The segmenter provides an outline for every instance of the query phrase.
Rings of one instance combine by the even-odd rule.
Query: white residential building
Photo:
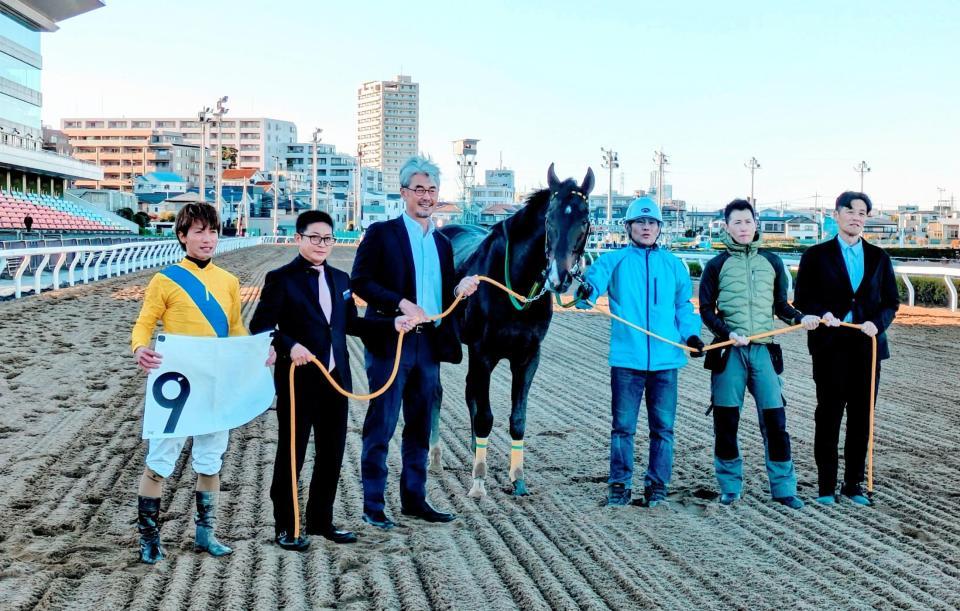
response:
[[[338,227],[346,227],[352,219],[353,206],[357,196],[356,178],[357,174],[357,158],[351,155],[337,152],[335,145],[320,142],[317,148],[317,172],[311,172],[313,161],[313,142],[288,144],[281,165],[280,184],[289,184],[300,194],[312,192],[313,180],[316,179],[318,188],[318,207],[330,213]],[[363,205],[362,224],[364,228],[374,221],[393,217],[384,189],[384,173],[375,168],[361,167],[360,197]],[[266,174],[269,180],[274,180],[272,167]]]
[[[419,151],[419,84],[413,82],[410,76],[398,75],[394,81],[366,81],[358,90],[357,127],[358,151],[362,157],[362,165],[380,170],[384,177],[384,188],[387,193],[397,193],[400,187],[398,176],[399,169],[404,162]]]
[[[485,170],[485,184],[473,186],[470,190],[469,201],[472,206],[477,207],[481,210],[492,205],[512,205],[515,200],[515,176],[513,170],[501,169]]]

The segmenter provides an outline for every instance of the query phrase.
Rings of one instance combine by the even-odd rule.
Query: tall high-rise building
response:
[[[394,81],[366,81],[358,90],[357,131],[359,157],[363,166],[378,168],[383,174],[384,188],[387,193],[397,193],[400,187],[398,173],[402,164],[419,151],[419,84],[413,82],[410,76],[398,75]]]

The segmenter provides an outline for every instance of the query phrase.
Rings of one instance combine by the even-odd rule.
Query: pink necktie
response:
[[[325,278],[323,265],[313,266],[314,269],[318,271],[319,293],[319,301],[321,308],[328,323],[330,323],[332,314],[332,303],[330,291]],[[335,367],[335,362],[332,347],[332,336],[331,339],[331,347],[327,371],[333,371]]]

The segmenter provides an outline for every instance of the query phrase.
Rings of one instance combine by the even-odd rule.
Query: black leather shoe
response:
[[[338,544],[356,543],[357,539],[355,533],[349,531],[339,530],[332,526],[325,529],[315,529],[307,528],[307,534],[320,536]]]
[[[401,508],[401,514],[433,523],[447,523],[456,520],[456,515],[452,513],[448,513],[440,512],[434,509],[429,504],[424,503],[422,507],[415,509]]]
[[[384,530],[388,530],[394,527],[395,523],[389,518],[386,515],[383,511],[378,511],[374,512],[364,512],[362,518],[364,522],[373,526]]]
[[[307,550],[309,546],[309,541],[306,537],[302,536],[295,538],[292,534],[285,531],[283,531],[276,535],[275,542],[282,548],[288,550],[301,552]]]

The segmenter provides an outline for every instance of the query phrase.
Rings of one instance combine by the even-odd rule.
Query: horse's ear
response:
[[[595,185],[595,177],[591,167],[588,167],[587,172],[580,189],[585,195],[589,195]]]
[[[551,192],[555,192],[559,186],[561,181],[558,178],[555,173],[554,167],[555,163],[551,163],[548,169],[548,186]]]

